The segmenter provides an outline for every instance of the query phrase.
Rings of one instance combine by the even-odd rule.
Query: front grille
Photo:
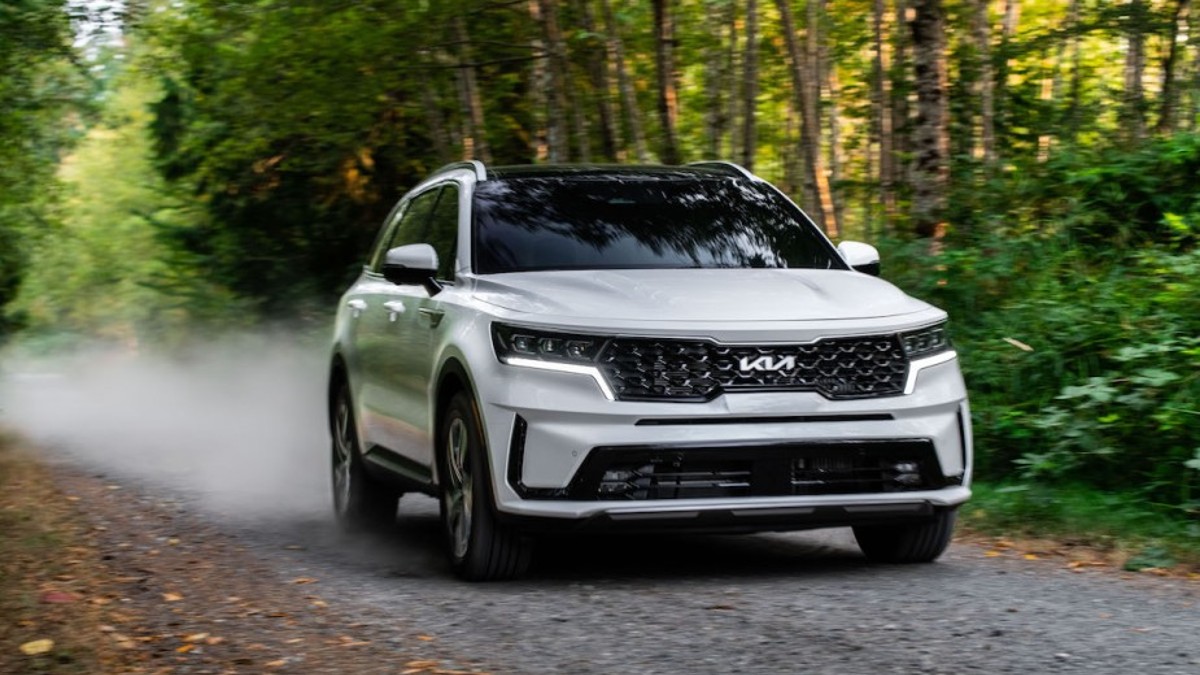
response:
[[[886,493],[940,488],[950,484],[940,471],[932,443],[927,440],[879,440],[722,447],[652,448],[594,448],[562,498],[577,500],[645,500]]]
[[[623,400],[707,401],[725,392],[740,391],[813,391],[832,399],[865,398],[897,395],[903,392],[908,372],[908,360],[898,339],[893,335],[824,339],[808,344],[762,346],[726,345],[700,340],[664,340],[648,338],[618,338],[611,340],[599,355],[600,366],[617,398]]]

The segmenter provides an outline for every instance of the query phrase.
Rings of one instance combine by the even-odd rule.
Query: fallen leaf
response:
[[[291,583],[299,585],[310,584],[316,582],[317,580],[316,578],[308,577],[299,577],[292,580]]]
[[[326,602],[318,599],[319,600],[313,600],[311,604],[315,607],[323,608],[328,606]]]
[[[293,638],[285,641],[286,644],[297,644],[302,642],[305,640],[302,638]]]
[[[50,590],[42,593],[39,598],[40,602],[46,604],[61,604],[72,603],[78,600],[78,596],[68,592]]]
[[[205,632],[188,635],[183,638],[184,642],[194,643],[195,642],[200,642],[205,640],[209,637],[209,633]]]
[[[1033,352],[1034,348],[1025,343],[1010,337],[1002,337],[1003,341],[1025,352]]]
[[[418,640],[428,642],[435,641],[433,640],[437,639],[432,636],[426,635],[418,635],[417,638]]]
[[[173,592],[163,593],[162,595],[164,602],[176,602],[182,600],[183,598],[182,594],[177,593]]]
[[[1002,555],[1001,551],[993,550],[989,550],[984,553],[985,557],[998,557]]]
[[[437,667],[440,665],[440,661],[432,660],[419,660],[413,661],[404,664],[405,668],[414,669],[428,669]]]
[[[39,639],[22,644],[19,648],[24,655],[34,656],[47,653],[53,650],[55,644],[53,640],[49,639]]]
[[[179,653],[187,653],[191,651],[196,647],[192,644],[186,644],[177,648],[175,651]]]
[[[176,538],[170,538],[167,540],[167,544],[171,546],[176,546],[180,544],[180,539]]]
[[[287,662],[286,659],[279,659],[277,660],[271,661],[264,664],[265,667],[270,668],[277,668],[285,666]]]
[[[223,637],[216,636],[210,637],[205,641],[207,645],[214,646],[223,643],[225,639]]]
[[[1037,560],[1040,558],[1035,554],[1031,553],[1027,553],[1022,556],[1026,560]]]

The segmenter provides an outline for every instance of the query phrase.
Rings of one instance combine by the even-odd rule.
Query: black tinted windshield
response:
[[[767,186],[742,179],[707,177],[670,178],[611,177],[547,177],[502,179],[478,183],[474,196],[474,270],[480,274],[548,270],[648,268],[847,268],[836,252],[796,208]]]

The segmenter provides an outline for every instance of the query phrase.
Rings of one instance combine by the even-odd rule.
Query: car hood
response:
[[[836,270],[782,269],[660,269],[656,270],[617,270],[549,271],[498,274],[475,277],[474,296],[477,300],[512,311],[555,317],[621,321],[727,321],[731,322],[829,320],[889,317],[930,309],[929,305],[907,295],[886,281],[856,272]]]

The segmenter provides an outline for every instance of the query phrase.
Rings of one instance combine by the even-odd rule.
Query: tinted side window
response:
[[[423,238],[428,230],[429,220],[435,206],[440,189],[434,188],[417,196],[411,201],[393,230],[388,241],[384,244],[378,257],[374,262],[373,269],[378,270],[382,265],[386,251],[399,246],[415,243],[424,243]]]
[[[449,183],[443,188],[439,199],[431,218],[428,233],[424,241],[432,245],[437,252],[439,263],[437,278],[445,280],[453,280],[456,259],[458,228],[459,197],[458,186]]]

